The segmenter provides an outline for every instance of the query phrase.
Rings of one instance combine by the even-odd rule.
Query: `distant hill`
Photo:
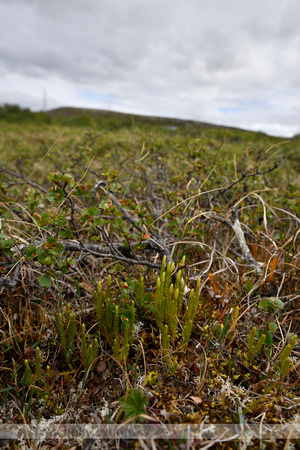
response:
[[[96,120],[101,118],[105,120],[109,119],[118,120],[121,122],[133,121],[145,123],[147,122],[152,125],[157,125],[169,127],[183,127],[206,128],[223,129],[240,130],[239,128],[219,125],[199,121],[160,117],[123,113],[105,110],[70,107],[62,107],[47,111],[47,114],[51,117],[55,119],[59,117],[73,118],[85,116],[89,116]]]

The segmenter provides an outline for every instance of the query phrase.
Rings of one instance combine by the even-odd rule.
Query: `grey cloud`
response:
[[[234,121],[228,125],[255,127],[259,121],[265,129],[275,122],[294,130],[298,123],[300,79],[299,30],[300,3],[292,0],[253,1],[217,0],[79,0],[26,1],[12,0],[8,2],[0,1],[0,70],[6,85],[6,92],[0,88],[0,104],[13,90],[14,77],[22,82],[18,89],[22,102],[26,98],[27,106],[35,106],[37,93],[32,91],[32,102],[27,90],[36,83],[46,84],[54,107],[67,102],[80,102],[80,106],[92,106],[101,108],[108,105],[117,109],[155,115],[165,115],[209,121]],[[102,95],[105,101],[87,99],[84,105],[83,91],[95,92]],[[239,108],[242,104],[244,112],[221,114],[219,108]],[[258,99],[264,104],[264,109],[256,103]]]

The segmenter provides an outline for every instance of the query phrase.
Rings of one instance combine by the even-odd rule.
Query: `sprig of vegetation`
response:
[[[290,342],[286,345],[280,354],[278,358],[278,360],[274,367],[274,371],[276,375],[277,373],[281,379],[282,378],[286,376],[291,369],[292,369],[293,365],[292,361],[290,359],[290,355],[297,342],[297,335],[296,335],[291,338]]]
[[[72,367],[71,360],[73,342],[76,334],[76,327],[77,329],[76,320],[76,316],[74,312],[71,316],[71,308],[68,302],[67,309],[65,315],[65,322],[63,319],[63,314],[59,312],[57,326],[59,334],[61,344],[64,355],[69,366]]]
[[[264,344],[266,339],[266,335],[262,334],[255,344],[256,333],[256,329],[257,328],[253,327],[249,336],[248,343],[248,358],[250,362],[254,360],[255,356],[259,353]]]
[[[135,310],[134,301],[120,311],[118,305],[112,301],[111,284],[111,276],[108,275],[106,291],[103,294],[102,289],[101,282],[98,282],[97,289],[94,293],[95,307],[96,312],[99,323],[99,330],[110,346],[113,349],[114,355],[117,359],[123,362],[127,360],[130,348],[133,338],[133,328],[135,320]]]

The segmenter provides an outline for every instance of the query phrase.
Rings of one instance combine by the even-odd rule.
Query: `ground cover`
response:
[[[0,247],[1,416],[2,424],[39,424],[45,431],[57,424],[201,424],[297,424],[299,420],[299,305],[300,293],[299,256],[300,178],[299,137],[289,140],[271,137],[264,134],[175,120],[62,109],[47,114],[4,108],[0,115],[0,212],[1,216]],[[142,440],[137,445],[129,439],[122,441],[123,448],[152,445],[158,448],[180,448],[180,439]],[[239,441],[216,435],[213,442],[216,448],[235,448]],[[100,446],[96,439],[82,442],[79,437],[62,445],[69,446]],[[52,447],[55,437],[49,437],[29,445]],[[194,448],[200,448],[213,441],[194,439]],[[250,436],[249,447],[259,445],[259,441]],[[297,443],[291,433],[289,446]],[[275,443],[266,441],[266,445],[274,448]],[[22,445],[16,440],[10,446]],[[118,445],[112,439],[107,445]]]

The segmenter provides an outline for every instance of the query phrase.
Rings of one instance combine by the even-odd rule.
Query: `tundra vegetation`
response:
[[[300,137],[286,140],[257,133],[192,122],[124,115],[116,113],[63,109],[41,114],[6,105],[0,109],[0,302],[0,372],[0,424],[38,424],[46,429],[55,423],[76,424],[122,424],[126,421],[147,424],[245,424],[249,423],[272,424],[296,423],[300,416],[299,349],[300,306],[299,239]],[[179,448],[181,442],[174,440],[149,442],[141,440],[135,443],[129,440],[122,441],[122,448]],[[78,438],[64,443],[64,447],[118,446],[115,441],[83,442]],[[236,448],[239,441],[216,436],[213,448]],[[56,441],[54,437],[42,443],[38,439],[27,444],[31,448],[52,448]],[[267,448],[283,448],[280,441],[263,443]],[[198,448],[213,443],[199,440],[188,445]],[[16,447],[26,444],[16,440],[7,444]],[[260,446],[254,438],[244,445]],[[289,445],[298,445],[291,434]]]

